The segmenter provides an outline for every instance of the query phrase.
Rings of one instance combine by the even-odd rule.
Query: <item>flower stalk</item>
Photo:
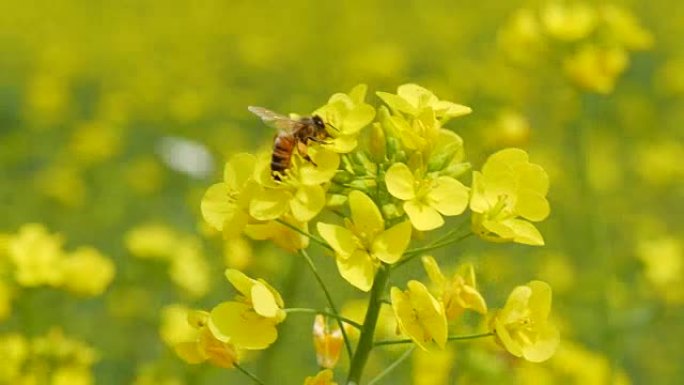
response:
[[[382,305],[382,300],[390,274],[390,270],[387,265],[383,264],[378,270],[375,276],[373,285],[370,294],[367,311],[364,320],[358,345],[352,359],[349,374],[347,380],[348,385],[360,383],[364,368],[374,344],[374,334],[379,315],[380,309]]]

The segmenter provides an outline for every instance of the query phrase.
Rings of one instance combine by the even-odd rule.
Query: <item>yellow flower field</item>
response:
[[[0,385],[204,385],[237,384],[381,385],[514,384],[678,384],[684,376],[684,209],[684,3],[673,1],[486,0],[474,2],[352,0],[344,2],[138,1],[40,1],[7,3],[0,19]]]

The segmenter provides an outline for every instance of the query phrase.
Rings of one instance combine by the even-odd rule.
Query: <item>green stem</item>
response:
[[[469,232],[456,238],[438,243],[434,243],[423,247],[416,248],[409,250],[405,253],[406,257],[393,265],[393,268],[396,268],[412,260],[420,254],[425,252],[430,251],[444,247],[452,244],[457,243],[468,238],[475,233]]]
[[[360,383],[364,368],[369,356],[369,354],[373,347],[374,333],[382,304],[381,300],[383,296],[390,274],[390,270],[387,265],[383,264],[376,273],[371,291],[367,310],[363,324],[363,326],[357,348],[352,360],[347,380],[348,385]]]
[[[476,334],[472,335],[450,336],[447,339],[447,341],[453,341],[468,340],[482,338],[491,336],[495,335],[491,332],[484,333]],[[415,342],[411,339],[402,339],[400,340],[385,340],[377,341],[373,346],[381,346],[401,344],[411,343]]]
[[[334,313],[321,310],[306,308],[287,308],[283,310],[287,313],[299,313],[318,314],[327,316],[334,319],[339,320],[352,326],[360,330],[362,329],[362,325],[354,321],[344,317],[338,315]]]
[[[343,322],[340,318],[339,313],[335,305],[331,295],[317,269],[312,259],[305,250],[300,250],[300,254],[303,256],[310,268],[320,286],[324,292],[328,303],[332,311],[332,313],[336,315],[336,320],[341,331],[345,344],[348,355],[351,361],[353,355],[352,350],[351,344],[343,324]]]
[[[380,381],[383,378],[398,366],[404,361],[412,354],[415,349],[414,345],[405,352],[396,360],[387,367],[373,379],[369,381],[367,385],[373,385]]]
[[[234,363],[234,367],[251,379],[254,383],[261,385],[265,385],[265,383],[256,376],[236,363]]]
[[[280,219],[276,219],[275,221],[289,228],[298,233],[307,237],[316,243],[325,248],[329,250],[333,251],[332,247],[327,244],[324,240],[314,235],[304,231],[289,223],[285,221]]]

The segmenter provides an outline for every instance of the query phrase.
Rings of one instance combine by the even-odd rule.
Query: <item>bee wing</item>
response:
[[[262,107],[253,106],[249,106],[248,110],[259,117],[267,125],[277,129],[283,131],[290,133],[294,132],[296,129],[302,125],[302,123],[296,120],[291,119],[286,116],[267,109]]]

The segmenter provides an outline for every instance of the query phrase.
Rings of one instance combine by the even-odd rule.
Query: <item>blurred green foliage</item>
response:
[[[199,201],[207,186],[219,179],[223,163],[231,154],[269,146],[273,133],[245,110],[248,105],[264,105],[277,111],[307,113],[324,104],[329,95],[365,82],[373,91],[393,91],[400,83],[415,82],[432,90],[441,98],[469,105],[475,112],[450,126],[465,139],[467,158],[479,169],[488,153],[510,145],[523,148],[550,173],[552,215],[540,228],[547,242],[544,248],[489,244],[472,238],[436,255],[444,265],[466,260],[474,262],[489,302],[501,306],[511,287],[538,277],[554,288],[554,316],[562,331],[561,351],[550,362],[533,366],[514,362],[479,344],[453,344],[447,360],[416,358],[386,383],[430,383],[422,373],[434,365],[452,370],[451,383],[642,383],[675,384],[684,374],[677,358],[684,356],[684,251],[683,246],[684,140],[684,3],[669,0],[612,2],[635,15],[654,40],[651,48],[618,53],[625,70],[614,73],[614,86],[592,89],[570,75],[566,58],[581,46],[551,39],[540,51],[511,41],[512,21],[522,8],[538,15],[548,3],[489,0],[475,2],[419,1],[274,2],[174,1],[41,1],[6,4],[0,15],[0,311],[0,334],[38,340],[63,333],[92,347],[98,354],[76,362],[92,366],[96,384],[192,384],[249,383],[238,372],[206,367],[188,367],[159,338],[164,307],[179,303],[205,309],[231,294],[222,274],[226,265],[242,267],[276,285],[289,305],[320,307],[324,302],[302,260],[259,242],[225,245],[200,222]],[[63,236],[65,250],[89,244],[116,264],[115,280],[100,297],[81,298],[52,287],[26,287],[17,283],[4,256],[8,242],[27,223],[40,223]],[[247,364],[269,383],[297,383],[317,370],[308,317],[292,315],[281,327],[278,343]],[[332,283],[338,301],[361,296],[337,276],[333,260],[320,251],[314,258]],[[368,371],[377,373],[402,351],[373,355]],[[31,355],[53,357],[34,346]],[[601,34],[583,39],[604,44]],[[19,345],[2,340],[7,352]],[[598,66],[609,68],[611,58]]]

